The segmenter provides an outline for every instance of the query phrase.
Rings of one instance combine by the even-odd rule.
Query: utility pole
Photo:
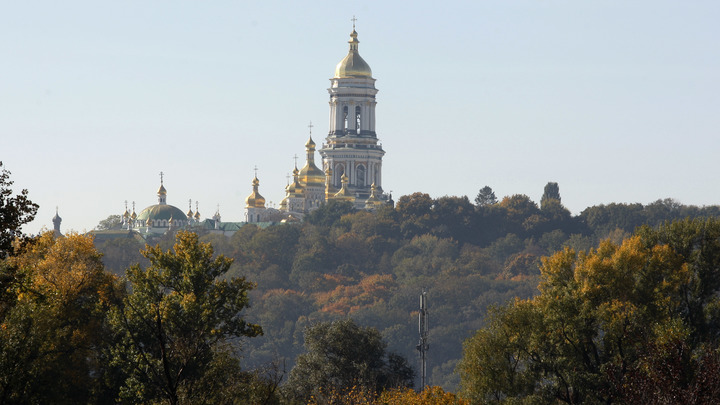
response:
[[[419,332],[420,338],[419,343],[415,348],[420,352],[421,364],[421,390],[423,390],[427,384],[427,352],[429,348],[428,341],[428,333],[429,327],[427,305],[427,293],[424,287],[420,296],[420,309],[418,317],[419,325]]]

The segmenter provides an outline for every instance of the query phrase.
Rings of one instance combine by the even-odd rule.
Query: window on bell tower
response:
[[[360,134],[361,132],[361,107],[359,106],[358,105],[355,109],[356,130],[357,134]]]
[[[356,169],[356,183],[357,187],[365,187],[366,181],[365,182],[366,175],[365,177],[366,171],[365,166],[361,165],[358,165]]]
[[[346,106],[344,107],[343,108],[343,131],[346,132],[347,132],[348,126],[348,107]]]

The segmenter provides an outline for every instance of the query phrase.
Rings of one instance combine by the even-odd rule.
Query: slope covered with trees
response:
[[[354,210],[347,204],[333,202],[309,214],[303,223],[274,225],[264,229],[248,224],[230,238],[213,234],[201,235],[200,240],[211,243],[216,251],[235,259],[227,275],[244,277],[257,283],[257,288],[250,292],[252,305],[247,317],[262,326],[265,334],[245,343],[243,356],[248,365],[281,364],[288,375],[303,348],[305,328],[313,324],[351,317],[361,325],[376,327],[388,345],[388,350],[400,354],[416,368],[417,320],[418,296],[423,287],[429,290],[431,324],[430,383],[453,391],[459,387],[459,377],[454,371],[462,353],[462,342],[485,324],[485,317],[490,306],[509,302],[516,298],[526,299],[538,294],[541,258],[566,247],[585,252],[607,238],[619,242],[630,235],[636,227],[645,224],[655,225],[685,217],[712,217],[720,215],[719,208],[684,206],[672,200],[659,200],[650,204],[613,204],[590,207],[575,217],[562,206],[558,183],[547,183],[540,206],[525,195],[513,195],[498,199],[490,187],[481,188],[473,204],[467,197],[432,197],[421,192],[399,198],[395,207],[386,207],[374,213]],[[122,249],[109,243],[98,248],[124,267]]]

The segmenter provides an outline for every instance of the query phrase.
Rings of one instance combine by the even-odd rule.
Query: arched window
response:
[[[349,107],[345,106],[343,108],[343,130],[346,132],[348,128],[348,108]]]
[[[364,165],[358,165],[356,169],[356,183],[357,187],[365,187],[366,183],[365,178],[366,180],[366,170]]]
[[[337,188],[341,187],[341,180],[342,176],[345,172],[345,170],[344,165],[340,164],[337,164],[334,169],[333,176],[334,174],[334,178],[333,182],[335,187]]]
[[[356,130],[357,134],[360,134],[361,132],[361,108],[360,106],[356,106],[355,110]]]

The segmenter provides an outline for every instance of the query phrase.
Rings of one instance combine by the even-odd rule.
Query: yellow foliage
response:
[[[34,299],[38,294],[50,299],[58,304],[74,302],[79,296],[88,295],[97,296],[102,304],[106,304],[117,297],[117,278],[104,271],[100,253],[96,251],[91,237],[86,236],[75,233],[70,233],[64,237],[56,238],[52,232],[46,232],[18,256],[8,259],[25,272],[29,280],[29,290],[35,294],[23,294],[21,299]]]
[[[382,392],[379,396],[373,392],[363,387],[353,386],[351,389],[342,391],[332,390],[328,392],[323,392],[317,397],[313,397],[308,401],[308,405],[469,405],[469,402],[460,398],[455,394],[449,392],[445,392],[441,387],[435,386],[427,386],[423,391],[419,393],[409,388],[403,388],[393,389]]]
[[[452,393],[446,392],[440,387],[436,386],[427,386],[422,392],[418,393],[411,389],[396,389],[383,392],[380,396],[377,402],[378,405],[467,405],[469,402]]]

